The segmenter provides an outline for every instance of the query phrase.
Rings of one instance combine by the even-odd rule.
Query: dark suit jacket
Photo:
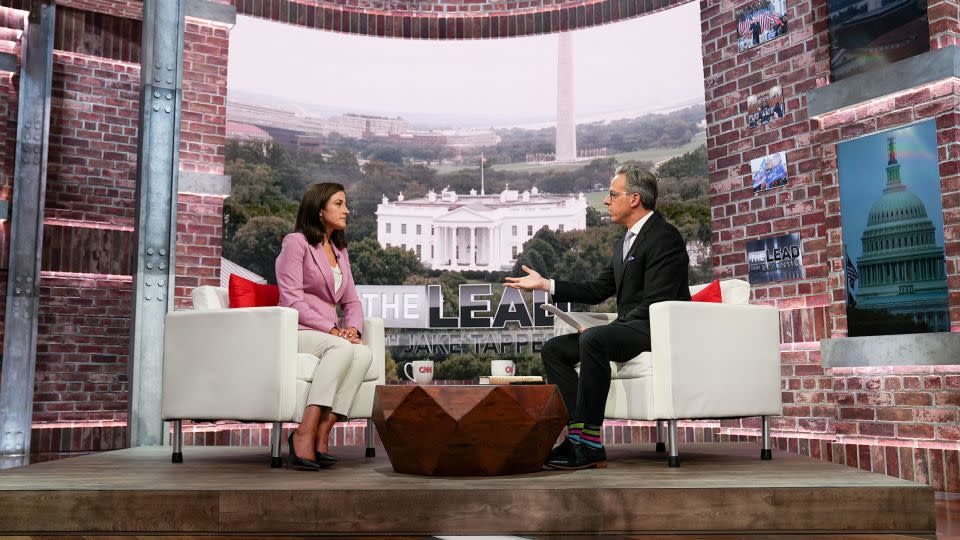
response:
[[[635,239],[625,260],[622,256],[622,236],[614,247],[612,259],[595,280],[581,283],[556,280],[553,303],[574,302],[589,304],[596,304],[616,295],[618,317],[612,324],[621,324],[650,335],[649,308],[652,303],[671,300],[690,300],[688,281],[688,257],[685,243],[679,231],[655,211],[643,226]]]

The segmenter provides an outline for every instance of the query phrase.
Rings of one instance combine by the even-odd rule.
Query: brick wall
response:
[[[96,428],[106,422],[125,422],[127,403],[127,372],[132,304],[132,274],[140,80],[139,52],[141,3],[106,0],[59,1],[54,58],[51,121],[41,285],[34,421],[39,425],[81,422]],[[190,19],[186,33],[181,168],[222,174],[224,157],[227,30]],[[177,306],[182,306],[189,288],[203,284],[218,284],[223,198],[182,193],[179,197]],[[16,123],[16,86],[9,75],[0,75],[0,119],[0,141],[10,149],[0,155],[0,196],[6,196],[12,181]],[[15,50],[15,45],[0,42],[0,50]],[[7,263],[4,240],[1,268]]]
[[[179,197],[176,257],[176,275],[175,308],[191,308],[189,293],[195,288],[202,285],[210,285],[219,286],[220,281],[219,269],[221,252],[223,217],[223,198],[219,196],[205,196],[181,193]]]
[[[582,1],[524,0],[508,3],[454,0],[375,0],[360,2],[353,0],[273,0],[269,2],[258,0],[234,0],[238,13],[305,27],[337,32],[386,37],[422,39],[488,39],[541,34],[586,28],[651,13],[685,3],[690,0],[602,0]]]
[[[940,48],[952,45],[960,45],[960,3],[956,0],[928,0],[928,18],[930,26],[931,42],[931,48]]]
[[[54,56],[53,85],[51,109],[50,145],[45,216],[47,220],[94,223],[130,229],[134,222],[139,91],[139,65],[76,54],[56,52]]]
[[[223,174],[225,157],[226,125],[227,66],[229,39],[229,32],[225,27],[201,24],[189,18],[185,29],[184,48],[183,103],[181,119],[180,144],[180,168],[186,170]]]
[[[819,339],[847,336],[836,152],[837,142],[935,117],[937,122],[952,328],[960,332],[960,152],[957,129],[960,106],[960,81],[954,80],[919,88],[813,119],[807,117],[805,93],[829,81],[827,2],[797,1],[788,4],[789,34],[738,54],[734,11],[743,4],[721,0],[703,0],[701,4],[709,172],[711,192],[714,267],[718,277],[747,277],[746,241],[799,231],[803,245],[804,279],[754,286],[752,302],[773,305],[780,309],[783,416],[772,422],[784,449],[823,458],[827,447],[834,462],[930,483],[938,489],[960,490],[960,480],[948,480],[957,474],[960,365],[931,367],[823,369]],[[789,186],[753,194],[749,160],[780,151],[787,152]],[[783,118],[752,129],[746,123],[746,97],[781,85],[788,113]],[[958,43],[957,1],[930,3],[931,47]],[[756,434],[757,421],[723,421],[721,433]]]
[[[126,418],[128,385],[127,364],[130,343],[129,324],[132,308],[131,302],[132,284],[130,277],[110,276],[86,276],[44,272],[41,282],[34,406],[34,422],[50,422],[102,420],[122,420]]]
[[[838,407],[836,430],[839,441],[849,437],[888,439],[906,439],[926,443],[946,443],[956,445],[960,438],[960,366],[932,367],[903,367],[894,372],[869,368],[833,369],[833,397]]]

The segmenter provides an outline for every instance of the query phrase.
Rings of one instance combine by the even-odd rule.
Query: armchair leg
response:
[[[668,429],[669,447],[668,466],[671,467],[679,467],[680,464],[679,459],[677,441],[677,419],[670,419],[668,422]]]
[[[770,433],[769,416],[761,416],[762,424],[762,441],[761,460],[772,460],[771,439]]]
[[[271,468],[277,468],[281,467],[282,463],[280,447],[282,424],[281,422],[273,422],[271,433]]]
[[[365,429],[365,435],[366,449],[365,456],[368,458],[373,458],[376,454],[374,446],[374,424],[372,419],[368,418]]]
[[[656,420],[656,452],[660,453],[666,451],[666,447],[664,442],[663,433],[663,420]]]
[[[182,446],[183,439],[182,432],[182,420],[173,420],[173,444],[172,463],[183,463]]]

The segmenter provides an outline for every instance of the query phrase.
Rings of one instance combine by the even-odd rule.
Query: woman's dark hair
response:
[[[312,246],[322,243],[326,232],[320,214],[332,196],[339,192],[345,192],[344,186],[338,183],[331,183],[325,182],[313,184],[307,188],[300,203],[296,216],[295,231],[304,234],[308,242]],[[343,249],[347,246],[343,230],[334,230],[330,236],[332,244],[339,249]]]

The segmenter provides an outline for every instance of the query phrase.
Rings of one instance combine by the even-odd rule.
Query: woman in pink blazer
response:
[[[295,231],[284,238],[281,252],[276,262],[276,273],[280,294],[280,305],[296,309],[299,313],[298,351],[315,355],[320,360],[314,371],[302,421],[289,438],[289,465],[303,469],[315,470],[332,465],[337,459],[327,453],[329,435],[336,421],[346,419],[364,376],[372,361],[372,352],[361,340],[363,313],[350,268],[344,233],[349,213],[343,185],[335,183],[317,183],[308,188],[298,208]],[[337,304],[342,308],[343,322],[338,325]]]

